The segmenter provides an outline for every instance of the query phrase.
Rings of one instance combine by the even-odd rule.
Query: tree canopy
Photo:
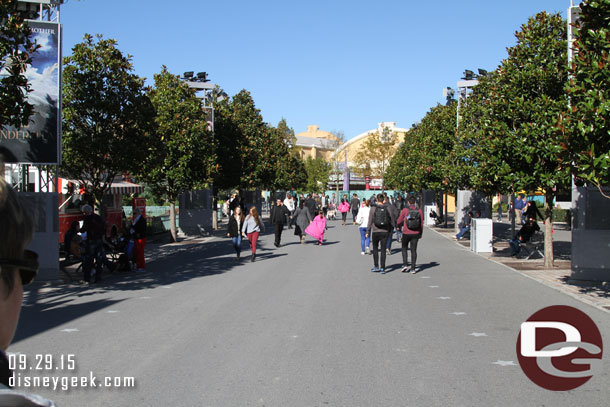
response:
[[[28,124],[28,120],[33,111],[33,106],[27,102],[27,96],[31,89],[25,74],[27,67],[31,62],[31,57],[38,47],[31,39],[31,31],[24,19],[17,10],[17,0],[3,0],[0,4],[0,101],[0,128],[9,125],[19,128]]]
[[[70,56],[64,58],[63,89],[63,163],[61,168],[62,174],[80,181],[87,186],[98,202],[110,187],[115,177],[125,171],[137,172],[146,152],[147,134],[151,133],[151,126],[154,120],[154,111],[144,91],[144,80],[134,74],[130,56],[124,56],[113,39],[103,39],[101,35],[93,36],[86,34],[83,42],[75,45]]]
[[[574,43],[575,56],[570,67],[570,82],[567,88],[571,106],[565,118],[559,125],[564,137],[561,145],[563,162],[572,167],[572,171],[579,179],[599,187],[610,186],[610,41],[610,0],[585,0],[580,4],[581,16],[576,25],[576,37]]]

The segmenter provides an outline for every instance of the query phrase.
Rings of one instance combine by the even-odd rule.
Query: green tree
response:
[[[274,150],[273,157],[269,157],[275,162],[276,168],[275,175],[271,184],[271,190],[277,190],[302,189],[306,184],[307,180],[307,176],[305,164],[301,158],[296,147],[296,139],[293,128],[288,127],[286,120],[283,117],[276,128],[268,127],[269,137],[269,146],[267,150]]]
[[[318,193],[325,193],[331,170],[331,165],[321,158],[316,158],[308,157],[305,161],[305,168],[307,179],[305,187],[306,191]]]
[[[144,80],[134,74],[130,56],[125,57],[116,46],[116,41],[111,39],[105,40],[101,35],[93,36],[86,34],[82,43],[76,44],[72,50],[72,55],[64,58],[63,89],[63,160],[61,172],[71,178],[78,180],[87,186],[98,203],[110,188],[115,177],[124,171],[138,172],[141,163],[146,152],[147,134],[151,131],[154,115],[154,111],[144,91]]]
[[[576,25],[576,37],[574,42],[575,54],[570,70],[571,78],[567,88],[571,107],[567,113],[565,121],[560,122],[560,128],[564,137],[562,157],[563,161],[572,167],[572,173],[577,177],[597,187],[602,191],[602,186],[610,186],[610,13],[610,0],[586,0],[581,3],[581,16]]]
[[[27,96],[31,89],[25,74],[27,65],[31,63],[31,57],[38,47],[31,39],[31,31],[17,9],[18,0],[3,0],[0,4],[0,101],[0,128],[9,125],[19,128],[26,125],[33,111],[33,106],[27,102]]]
[[[508,58],[502,62],[497,71],[482,88],[481,96],[477,99],[469,99],[465,109],[478,109],[478,121],[468,126],[460,124],[460,131],[469,131],[463,138],[472,140],[470,159],[476,170],[474,185],[478,190],[489,190],[495,187],[499,193],[522,190],[529,191],[544,190],[548,206],[545,216],[545,267],[552,267],[553,261],[552,236],[552,205],[555,195],[555,188],[566,184],[566,170],[557,159],[561,148],[556,125],[559,116],[567,104],[567,97],[563,89],[567,81],[566,23],[559,15],[542,12],[528,20],[516,34],[518,44],[508,49]]]
[[[329,141],[329,147],[335,150],[331,155],[328,161],[330,165],[330,172],[333,176],[335,182],[336,196],[339,197],[339,182],[342,172],[341,167],[341,163],[344,163],[344,154],[340,154],[344,151],[338,149],[345,144],[345,133],[341,130],[334,130],[331,132],[335,138]]]
[[[355,163],[355,172],[363,176],[373,176],[381,178],[385,184],[384,178],[391,159],[397,151],[398,134],[387,127],[383,127],[380,129],[370,133],[366,140],[361,147],[354,159]]]
[[[148,94],[156,112],[155,119],[156,128],[149,141],[147,155],[142,169],[141,176],[151,188],[155,196],[163,198],[170,206],[170,229],[173,240],[177,241],[175,209],[175,203],[180,193],[190,190],[202,188],[211,180],[211,173],[215,162],[212,133],[209,128],[201,103],[192,89],[177,76],[171,74],[164,65],[160,74],[154,75],[155,87]]]

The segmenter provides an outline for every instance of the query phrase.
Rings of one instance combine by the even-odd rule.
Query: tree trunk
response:
[[[512,235],[511,233],[512,239],[514,239],[516,234],[515,229],[515,210],[514,206],[515,198],[514,191],[512,191],[510,196],[509,209],[510,207],[509,215],[511,218],[511,229]]]
[[[175,203],[172,199],[172,201],[170,201],[170,231],[173,242],[177,242],[177,237],[176,218]]]
[[[553,239],[552,208],[552,204],[554,199],[554,195],[551,191],[547,191],[545,196],[547,205],[545,212],[544,239],[544,265],[545,269],[552,269],[554,262],[553,243]]]

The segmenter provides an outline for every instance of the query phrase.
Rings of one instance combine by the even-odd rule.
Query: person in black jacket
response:
[[[241,238],[242,236],[241,231],[244,221],[244,216],[241,210],[241,207],[237,206],[233,214],[229,217],[227,233],[227,237],[231,237],[233,246],[236,252],[236,259],[239,260],[240,259],[241,245]]]
[[[279,197],[276,201],[276,205],[272,208],[270,220],[274,228],[275,232],[275,240],[274,244],[277,248],[280,246],[281,236],[285,223],[286,219],[286,215],[290,216],[290,212],[283,204],[282,200]]]

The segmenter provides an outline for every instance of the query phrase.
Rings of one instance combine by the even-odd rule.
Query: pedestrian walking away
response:
[[[348,213],[350,209],[350,204],[345,200],[347,199],[341,199],[341,203],[339,204],[338,209],[342,216],[342,225],[346,225],[346,221],[347,213]]]
[[[242,236],[247,238],[250,244],[252,253],[251,257],[251,261],[254,262],[256,258],[256,249],[258,238],[260,233],[265,230],[264,225],[261,221],[256,207],[252,207],[249,212],[249,215],[245,218],[244,223],[242,227]]]
[[[417,249],[418,243],[422,236],[423,232],[423,214],[420,208],[416,204],[416,199],[414,196],[410,196],[406,207],[401,211],[397,221],[397,226],[402,230],[402,250],[403,266],[401,271],[406,273],[409,269],[408,254],[410,248],[411,259],[410,270],[414,275],[418,270],[416,266],[417,256]]]
[[[326,218],[324,217],[323,210],[319,210],[318,214],[309,225],[305,230],[305,233],[318,240],[318,245],[322,245],[326,228]]]
[[[377,197],[377,205],[371,208],[365,237],[371,237],[373,248],[373,255],[374,267],[370,270],[373,272],[379,272],[382,274],[386,274],[386,252],[385,250],[389,233],[395,226],[396,220],[386,204],[384,204],[384,195],[380,193]],[[381,249],[381,256],[378,255]]]
[[[309,211],[305,206],[303,201],[301,201],[293,216],[296,225],[294,234],[299,237],[302,244],[305,243],[305,231],[307,227],[312,221],[313,219],[310,214]]]
[[[394,219],[397,219],[400,212],[386,194],[384,197],[384,203],[388,205],[388,208],[392,213]],[[393,237],[394,232],[393,228],[389,233],[386,245],[386,251],[387,255],[391,255],[391,245]]]
[[[271,212],[270,221],[274,228],[275,234],[275,239],[274,244],[276,247],[280,247],[281,239],[281,235],[287,218],[290,219],[290,213],[288,209],[284,206],[282,200],[278,198],[276,201],[276,204],[273,208]]]
[[[236,252],[236,259],[239,260],[241,251],[241,242],[242,238],[241,229],[244,222],[244,216],[241,210],[241,207],[237,206],[235,210],[233,215],[229,217],[227,233],[227,237],[231,237],[233,247]]]
[[[361,238],[361,255],[370,254],[370,237],[367,236],[367,229],[370,212],[369,201],[365,199],[362,203],[357,216],[356,221],[359,226],[359,230]]]
[[[354,193],[350,203],[350,207],[352,212],[353,222],[354,226],[356,223],[356,218],[360,208],[360,201],[356,193]]]

